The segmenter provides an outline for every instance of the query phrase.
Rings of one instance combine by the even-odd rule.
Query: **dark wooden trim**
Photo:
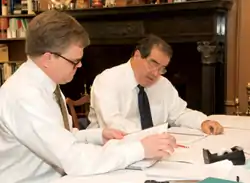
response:
[[[80,10],[71,10],[65,11],[78,19],[84,19],[93,18],[98,16],[103,17],[101,16],[114,15],[119,16],[132,14],[138,14],[136,15],[148,13],[150,14],[155,13],[162,13],[167,14],[172,13],[176,14],[177,11],[183,11],[187,12],[194,11],[215,10],[219,10],[221,11],[230,9],[234,1],[230,0],[198,0],[196,1],[190,1],[179,3],[170,3],[158,4],[154,4],[131,6],[120,7],[100,8],[91,8]]]

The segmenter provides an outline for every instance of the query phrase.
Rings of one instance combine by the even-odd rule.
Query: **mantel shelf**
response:
[[[85,19],[98,16],[106,16],[115,15],[119,17],[123,15],[135,14],[135,12],[138,16],[138,14],[159,13],[170,14],[183,11],[194,13],[189,11],[221,10],[226,10],[226,11],[230,9],[234,1],[230,0],[197,0],[195,1],[190,1],[178,3],[167,3],[157,4],[139,5],[131,6],[103,8],[93,8],[74,10],[67,10],[66,12],[78,19]]]

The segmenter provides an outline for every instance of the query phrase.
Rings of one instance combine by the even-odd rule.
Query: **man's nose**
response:
[[[153,75],[156,77],[160,75],[160,70],[159,69],[155,69],[153,72]]]
[[[78,68],[82,67],[82,62],[80,62],[75,66]]]

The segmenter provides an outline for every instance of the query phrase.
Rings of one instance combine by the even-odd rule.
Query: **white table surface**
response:
[[[223,135],[213,136],[209,136],[191,144],[189,149],[186,149],[187,156],[184,157],[191,160],[198,164],[203,164],[202,148],[208,149],[212,152],[217,152],[223,149],[228,149],[234,146],[242,146],[246,152],[250,153],[250,130],[237,129],[229,128],[225,128],[225,131]],[[112,172],[101,175],[90,176],[84,177],[75,177],[65,176],[58,180],[52,183],[80,183],[84,182],[93,183],[98,183],[102,182],[107,183],[144,183],[144,181],[149,179],[153,179],[152,177],[148,177],[144,171],[136,170],[121,170]],[[228,175],[226,179],[232,180],[236,180],[236,176],[240,176],[240,182],[250,183],[250,170],[246,169],[245,166],[234,166]],[[247,127],[250,123],[250,116],[248,122],[248,118],[244,118],[244,123],[242,123],[241,116],[237,118],[233,117],[234,121],[235,121],[236,127],[244,128],[245,123]],[[232,128],[232,120],[230,121],[230,116],[219,116],[218,118],[224,120],[222,125],[226,125],[226,121],[225,119],[229,120],[230,126]],[[249,159],[248,155],[245,156]],[[239,127],[239,123],[241,124]]]

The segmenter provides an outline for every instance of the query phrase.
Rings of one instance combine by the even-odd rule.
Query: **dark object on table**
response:
[[[147,180],[143,183],[169,183],[169,181],[161,181],[151,180]]]
[[[147,180],[143,183],[197,183],[200,181],[198,180],[176,180],[162,181],[151,180]]]
[[[204,163],[207,164],[213,163],[219,161],[221,161],[227,159],[231,161],[234,165],[244,165],[246,159],[244,153],[243,148],[242,148],[238,146],[235,146],[231,148],[231,152],[225,152],[221,155],[220,155],[217,153],[211,154],[209,150],[205,149],[203,149],[203,153]]]

